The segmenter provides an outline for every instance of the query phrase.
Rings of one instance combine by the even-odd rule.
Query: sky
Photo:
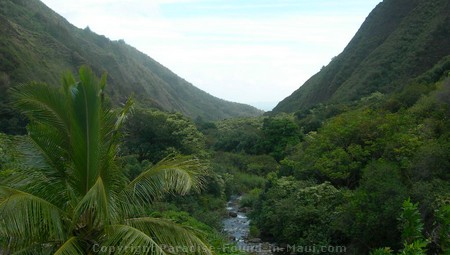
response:
[[[94,32],[114,40],[123,39],[127,43],[148,55],[197,87],[217,97],[231,101],[249,104],[264,110],[270,110],[280,101],[291,94],[342,51],[354,35],[369,13],[382,0],[79,0],[75,1],[63,0],[41,0],[48,6],[79,28],[89,27]]]

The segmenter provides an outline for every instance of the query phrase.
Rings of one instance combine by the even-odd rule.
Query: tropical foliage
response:
[[[281,162],[281,170],[270,176],[252,214],[255,226],[260,230],[262,236],[271,237],[278,242],[302,245],[315,244],[346,245],[348,254],[365,254],[378,247],[390,246],[375,252],[388,252],[392,250],[401,250],[402,254],[425,254],[426,249],[431,254],[446,254],[450,238],[446,229],[448,220],[447,208],[450,203],[449,149],[450,144],[447,130],[450,128],[448,103],[450,82],[445,76],[439,82],[426,85],[429,89],[400,107],[392,107],[392,102],[414,90],[415,84],[389,97],[378,93],[338,108],[347,110],[325,119],[318,129],[305,134],[304,140],[300,142],[292,149],[285,148],[286,157]],[[299,126],[310,115],[323,116],[320,111],[328,112],[327,107],[320,107],[308,113],[297,115]],[[330,201],[327,194],[323,194],[325,185],[336,188]],[[409,197],[419,203],[420,207],[409,202],[402,202]],[[317,190],[308,198],[306,190],[311,189]],[[391,226],[399,226],[399,214],[403,211],[400,228]]]
[[[311,244],[324,246],[333,245],[340,245],[342,233],[335,228],[331,227],[337,218],[336,210],[339,205],[343,203],[344,193],[328,183],[317,184],[306,181],[298,181],[291,177],[281,177],[283,178],[269,180],[270,189],[262,195],[263,199],[260,200],[256,206],[256,210],[252,217],[262,233],[269,234],[277,239],[278,242],[292,245],[297,244],[311,245]]]
[[[104,94],[106,74],[99,81],[88,67],[81,67],[78,82],[70,74],[64,75],[62,88],[53,88],[45,84],[35,83],[19,86],[14,89],[15,106],[29,118],[28,137],[15,146],[20,147],[20,153],[16,162],[7,166],[14,170],[14,174],[7,177],[0,187],[0,233],[3,250],[7,252],[30,254],[95,254],[99,253],[134,254],[136,249],[148,249],[147,254],[166,254],[174,247],[182,246],[194,250],[196,254],[211,254],[201,234],[168,220],[149,216],[145,207],[166,193],[186,194],[191,190],[200,189],[204,182],[205,165],[195,158],[184,156],[167,158],[146,169],[134,179],[128,179],[117,160],[120,147],[121,134],[120,129],[133,103],[129,99],[121,111],[115,111],[108,107]]]
[[[400,224],[400,228],[402,231],[403,248],[399,254],[400,255],[426,255],[426,248],[430,240],[425,240],[422,233],[423,229],[423,225],[420,214],[418,210],[418,204],[413,204],[409,198],[403,202],[402,210],[401,214],[399,218]],[[389,247],[376,249],[369,254],[373,255],[393,254],[393,252]]]
[[[205,139],[202,133],[198,131],[194,123],[180,113],[167,113],[156,110],[145,110],[140,108],[136,108],[125,123],[124,130],[126,136],[124,140],[124,154],[132,154],[137,156],[139,161],[146,160],[155,163],[172,154],[196,155],[203,158],[206,154],[205,150]]]
[[[77,29],[36,0],[0,1],[0,80],[0,141],[0,253],[25,254],[211,254],[210,243],[218,254],[238,254],[218,231],[222,230],[221,220],[226,216],[225,203],[231,196],[242,195],[240,209],[251,217],[250,236],[288,247],[345,247],[345,254],[399,255],[450,254],[450,57],[448,0],[385,0],[376,7],[344,51],[266,116],[224,119],[233,116],[255,116],[261,112],[253,108],[220,100],[198,90],[153,60],[120,41],[114,42],[87,29]],[[95,73],[106,68],[110,73],[111,87],[105,88],[106,76],[98,80],[90,69],[82,66],[76,79],[70,74],[64,75],[63,86],[56,88],[40,83],[17,84],[37,79],[54,84],[63,70],[76,68],[85,63],[92,65]],[[136,107],[127,98],[133,91],[136,95]]]

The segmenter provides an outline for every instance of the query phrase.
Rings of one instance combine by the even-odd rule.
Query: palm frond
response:
[[[29,124],[27,128],[32,144],[34,148],[30,148],[27,144],[22,144],[22,147],[28,146],[22,151],[26,152],[30,152],[35,153],[30,155],[29,153],[26,156],[27,159],[35,159],[40,156],[44,158],[46,162],[46,165],[41,165],[44,169],[52,168],[53,170],[57,170],[58,175],[64,179],[66,175],[65,168],[68,163],[68,152],[66,149],[66,145],[64,145],[66,138],[62,136],[62,134],[58,132],[51,127],[45,126],[41,124],[35,122]],[[32,165],[36,168],[36,163]]]
[[[108,254],[125,255],[138,254],[166,255],[166,254],[160,244],[156,243],[152,238],[142,231],[138,229],[131,226],[125,225],[112,225],[108,227],[106,237],[102,245],[111,248],[109,252],[105,252]]]
[[[67,109],[65,99],[57,89],[49,87],[48,85],[41,83],[31,83],[29,84],[17,86],[11,89],[14,106],[34,121],[50,126],[55,127],[61,134],[65,134],[68,138],[68,128],[69,120],[66,113]]]
[[[37,255],[35,254],[44,255],[49,255],[53,254],[53,245],[49,243],[33,243],[33,244],[26,246],[22,247],[18,250],[16,250],[11,254],[14,255]]]
[[[101,177],[98,177],[96,182],[78,204],[75,209],[73,222],[79,224],[73,228],[93,228],[110,224],[112,220],[111,215],[117,215],[118,212],[117,209],[109,207],[114,205],[109,202],[108,191],[106,190]]]
[[[143,209],[141,202],[149,202],[168,193],[186,194],[192,190],[200,190],[205,182],[206,165],[195,157],[181,156],[167,158],[147,170],[130,182],[119,166],[116,159],[119,150],[120,130],[127,115],[132,109],[133,100],[129,99],[122,111],[116,112],[108,108],[104,102],[103,93],[106,83],[106,74],[99,81],[90,68],[82,67],[79,72],[80,81],[76,82],[72,75],[68,74],[63,78],[63,86],[60,90],[36,83],[15,87],[12,92],[16,101],[15,106],[30,117],[29,134],[29,141],[22,144],[18,169],[15,175],[8,177],[9,186],[0,186],[0,239],[3,243],[6,236],[12,252],[23,254],[48,254],[56,251],[56,254],[81,254],[96,244],[129,248],[111,252],[115,254],[136,254],[136,250],[129,250],[130,248],[140,249],[141,253],[163,255],[174,252],[169,249],[177,246],[189,247],[196,250],[188,254],[211,254],[200,237],[190,230],[163,219],[143,218],[123,219],[141,214]],[[149,250],[142,251],[144,247]]]
[[[55,255],[76,255],[78,254],[83,255],[84,253],[81,247],[79,246],[78,241],[76,237],[71,237],[63,244],[62,244],[54,254]]]
[[[43,199],[49,203],[63,210],[65,209],[65,205],[69,199],[66,188],[66,183],[59,178],[55,177],[48,177],[42,172],[35,169],[22,169],[18,170],[15,170],[14,174],[6,178],[5,183],[10,183],[9,187],[28,193],[32,195]]]
[[[65,73],[62,78],[63,85],[63,89],[64,93],[66,96],[71,94],[71,89],[76,83],[75,79],[71,72],[69,72],[69,71]],[[72,104],[71,103],[70,101],[66,103],[68,103],[68,104]],[[69,100],[72,97],[68,97]]]
[[[210,255],[212,254],[208,247],[192,229],[188,229],[173,222],[172,221],[159,218],[143,217],[145,218],[137,218],[126,220],[126,224],[142,231],[153,238],[158,244],[165,244],[166,251],[175,251],[177,254],[183,251],[188,251],[189,254]]]
[[[16,139],[16,143],[7,149],[15,151],[15,160],[9,167],[14,170],[14,174],[7,177],[3,182],[6,186],[23,191],[42,198],[58,207],[63,208],[68,199],[66,185],[70,182],[71,178],[67,172],[64,163],[64,159],[60,158],[60,162],[50,162],[58,159],[53,155],[49,149],[48,153],[43,152],[45,145],[37,145],[34,140],[27,137],[21,139]],[[52,146],[48,145],[46,149]]]
[[[74,163],[75,169],[80,178],[80,186],[81,192],[87,193],[96,181],[99,174],[101,155],[100,117],[101,113],[101,108],[100,89],[97,81],[91,71],[81,67],[80,72],[80,82],[72,88],[73,112],[71,112],[71,120],[70,124],[71,132],[71,157]]]
[[[102,147],[102,155],[106,155],[101,158],[102,162],[101,163],[100,175],[102,178],[106,187],[110,190],[116,192],[121,191],[128,181],[123,169],[118,166],[116,157],[119,150],[119,141],[122,135],[121,131],[121,127],[127,116],[127,113],[132,110],[133,101],[129,99],[123,109],[119,112],[106,109],[105,108],[103,116],[101,119],[102,125],[102,135],[104,143]]]
[[[64,240],[66,234],[63,219],[67,219],[66,215],[56,206],[41,198],[28,193],[4,186],[0,186],[0,216],[1,222],[0,235],[11,237],[14,246],[18,245],[20,246],[30,244],[35,241],[42,240]]]
[[[152,166],[131,181],[125,190],[142,201],[151,201],[169,193],[174,193],[184,195],[193,190],[198,190],[203,187],[205,180],[206,166],[198,158],[191,156],[174,156],[176,157],[167,158]]]
[[[107,137],[111,137],[109,143],[110,141],[110,148],[114,145],[118,144],[119,140],[121,137],[122,133],[120,132],[123,125],[128,116],[128,113],[133,111],[133,107],[134,101],[132,97],[129,97],[124,106],[117,116],[114,116],[115,121],[114,123],[114,127],[107,130],[111,133]]]

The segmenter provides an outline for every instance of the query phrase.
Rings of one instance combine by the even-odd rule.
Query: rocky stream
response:
[[[272,253],[273,245],[269,243],[265,242],[258,238],[249,238],[250,221],[246,214],[246,210],[239,209],[239,202],[241,198],[240,196],[233,196],[229,202],[228,200],[227,207],[228,217],[223,220],[224,232],[228,235],[230,239],[236,243],[237,248],[241,250],[250,254],[259,255],[272,255],[276,253]]]

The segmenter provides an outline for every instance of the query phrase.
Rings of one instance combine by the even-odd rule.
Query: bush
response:
[[[271,180],[266,191],[260,195],[260,199],[255,209],[250,215],[255,224],[261,230],[261,235],[272,237],[276,242],[302,246],[307,245],[340,245],[340,231],[332,227],[337,217],[336,208],[344,203],[343,193],[328,183],[325,183],[317,185],[310,182],[301,181],[297,181],[290,177],[281,177],[283,178]]]
[[[401,209],[402,202],[407,198],[407,187],[403,184],[398,166],[394,163],[381,160],[370,163],[364,170],[360,187],[350,196],[348,204],[341,208],[340,225],[345,231],[348,237],[352,240],[352,244],[358,254],[365,254],[371,249],[378,247],[387,246],[398,249],[400,242],[400,233],[398,229],[391,226],[397,226],[397,216]]]
[[[258,200],[259,196],[262,192],[262,189],[260,188],[254,188],[249,192],[243,195],[241,200],[240,201],[240,207],[251,207],[253,208],[256,204]]]

